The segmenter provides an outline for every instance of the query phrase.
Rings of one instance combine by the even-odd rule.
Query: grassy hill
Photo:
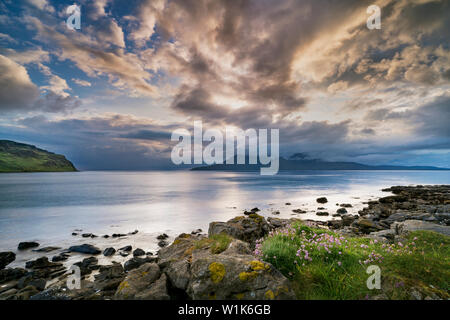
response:
[[[7,140],[0,140],[0,173],[9,172],[54,172],[77,171],[73,164],[62,155],[55,154],[35,147],[35,146],[30,145]]]

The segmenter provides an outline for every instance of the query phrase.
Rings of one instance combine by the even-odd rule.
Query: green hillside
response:
[[[76,171],[76,169],[72,163],[65,158],[65,156],[56,154],[37,148],[34,146],[7,140],[0,140],[0,173],[11,172],[53,172]]]

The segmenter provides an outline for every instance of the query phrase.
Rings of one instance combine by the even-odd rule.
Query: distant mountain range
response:
[[[287,159],[280,157],[279,162],[279,171],[317,170],[450,170],[450,168],[442,168],[430,166],[404,166],[382,165],[375,166],[362,164],[354,162],[334,162],[315,159],[307,160],[303,154],[295,154],[289,159]],[[259,164],[213,164],[213,165],[197,167],[190,169],[194,171],[259,171],[261,167],[266,167]],[[245,161],[248,163],[248,157]],[[235,158],[235,163],[236,163],[236,156]]]
[[[62,155],[52,153],[48,151],[40,149],[32,145],[6,140],[0,140],[0,173],[13,172],[49,172],[72,171],[77,171],[73,164]]]

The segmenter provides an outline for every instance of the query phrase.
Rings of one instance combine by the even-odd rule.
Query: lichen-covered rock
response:
[[[150,288],[151,284],[153,284],[156,280],[160,278],[161,272],[159,266],[155,263],[146,263],[138,268],[130,271],[126,277],[119,285],[114,296],[115,299],[132,299],[130,300],[138,299],[137,295],[141,293],[145,290]]]
[[[180,235],[171,246],[163,249],[159,252],[160,262],[159,264],[162,270],[167,276],[170,286],[185,292],[188,298],[195,299],[295,299],[288,280],[270,264],[258,261],[251,253],[249,243],[234,239],[224,251],[218,254],[212,253],[209,246],[199,245],[201,239],[188,235]]]
[[[209,236],[223,233],[228,235],[236,239],[252,243],[268,234],[270,227],[265,218],[257,214],[253,213],[248,216],[239,216],[229,220],[226,222],[211,222],[209,226],[208,234]]]

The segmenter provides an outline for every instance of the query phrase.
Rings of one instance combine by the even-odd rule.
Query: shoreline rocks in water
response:
[[[157,239],[161,248],[156,256],[150,255],[140,248],[133,249],[131,245],[121,248],[117,252],[128,255],[132,253],[132,257],[123,264],[113,262],[108,265],[100,265],[95,255],[102,253],[101,249],[89,244],[74,246],[52,258],[51,263],[46,256],[26,262],[26,268],[4,268],[16,258],[13,252],[0,252],[0,299],[64,300],[73,299],[151,299],[163,300],[174,299],[180,300],[195,299],[296,299],[291,282],[270,264],[257,259],[252,252],[256,241],[275,229],[284,227],[297,221],[305,221],[296,218],[282,219],[273,217],[265,218],[252,211],[247,215],[239,216],[224,222],[210,222],[207,238],[200,229],[188,234],[181,234],[169,245],[167,234],[161,234]],[[336,219],[324,222],[307,220],[308,225],[332,229],[345,235],[369,237],[386,241],[392,241],[413,230],[430,230],[450,236],[450,186],[427,186],[405,187],[398,186],[383,190],[394,194],[370,202],[356,215],[349,214],[345,208],[352,208],[351,204],[340,204],[336,212]],[[66,268],[59,262],[69,258],[68,252],[92,255],[74,264],[81,269],[81,289],[69,290],[66,283],[68,274]],[[228,237],[226,245],[217,249],[216,235]],[[22,242],[21,250],[39,246],[36,242]],[[103,255],[110,257],[117,253],[115,249],[110,247],[103,250]],[[45,247],[34,251],[46,253],[57,247]],[[326,203],[323,197],[317,199],[319,203]],[[126,235],[113,233],[112,238]],[[98,272],[92,276],[93,271]]]

